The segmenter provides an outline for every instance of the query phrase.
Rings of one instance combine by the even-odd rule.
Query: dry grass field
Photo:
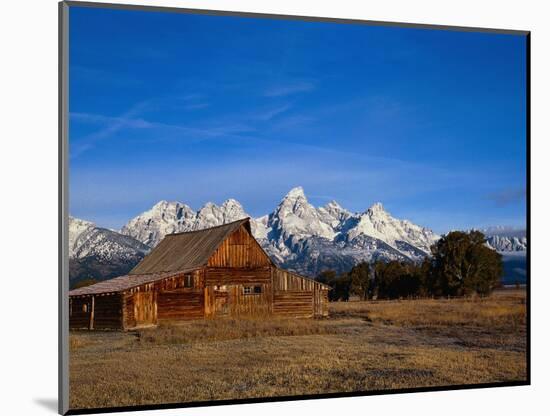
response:
[[[327,393],[526,380],[526,318],[525,291],[505,290],[484,299],[416,300],[334,303],[330,307],[331,318],[320,320],[227,320],[181,323],[131,332],[72,332],[70,336],[70,408],[105,407]]]

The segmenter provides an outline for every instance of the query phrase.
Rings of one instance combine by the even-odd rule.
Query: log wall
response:
[[[157,300],[158,314],[158,321],[199,319],[204,318],[204,301],[205,297],[203,291],[194,291],[190,289],[178,289],[174,290],[159,291]]]
[[[306,297],[298,294],[302,293],[307,293],[311,302],[309,305],[310,311],[310,316],[321,317],[328,316],[328,288],[320,283],[313,280],[305,278],[294,273],[276,268],[273,268],[273,286],[274,300],[273,311],[277,314],[292,315],[292,309],[296,308],[297,316],[303,316],[305,311]]]
[[[246,268],[208,267],[205,271],[205,286],[218,285],[225,285],[240,284],[244,285],[249,284],[271,284],[271,272],[270,267]]]
[[[95,296],[94,303],[94,329],[122,329],[122,296],[118,293],[114,294]]]
[[[313,299],[313,291],[281,291],[274,294],[273,307],[273,313],[280,316],[291,317],[308,318],[314,316]]]

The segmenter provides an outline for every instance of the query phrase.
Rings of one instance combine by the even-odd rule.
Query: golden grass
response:
[[[506,295],[498,293],[490,297],[481,298],[475,297],[456,299],[430,299],[363,302],[338,302],[330,305],[334,316],[359,317],[376,322],[380,322],[398,325],[413,326],[421,326],[425,325],[434,326],[458,326],[463,325],[485,327],[505,327],[515,329],[525,326],[526,318],[526,307],[523,295],[513,293]]]
[[[331,304],[331,318],[324,320],[242,320],[200,321],[131,332],[71,332],[70,375],[70,408],[79,408],[232,399],[434,386],[526,380],[524,292],[506,296],[497,295],[486,299],[424,300],[393,302],[357,302]]]
[[[137,331],[138,339],[143,342],[159,344],[184,344],[201,342],[220,341],[235,339],[243,339],[274,336],[291,336],[336,333],[337,329],[334,325],[330,325],[323,321],[299,319],[257,319],[245,318],[240,319],[203,320],[199,321],[165,323],[156,328],[148,328]]]

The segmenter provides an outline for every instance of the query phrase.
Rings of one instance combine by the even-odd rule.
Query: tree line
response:
[[[329,301],[347,301],[353,294],[363,300],[374,297],[378,299],[390,299],[435,296],[461,296],[475,293],[482,296],[487,295],[500,284],[503,272],[502,256],[486,245],[483,233],[476,231],[465,232],[455,231],[447,234],[431,247],[431,256],[427,257],[420,263],[407,262],[394,260],[387,262],[377,261],[373,263],[363,262],[356,265],[347,272],[339,274],[332,270],[323,271],[317,276],[317,280],[332,287],[329,293]]]

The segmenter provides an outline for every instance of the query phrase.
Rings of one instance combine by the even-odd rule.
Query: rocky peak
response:
[[[367,213],[368,213],[372,215],[377,215],[384,214],[388,215],[388,213],[384,208],[384,206],[379,202],[375,202],[369,209],[368,207]]]

